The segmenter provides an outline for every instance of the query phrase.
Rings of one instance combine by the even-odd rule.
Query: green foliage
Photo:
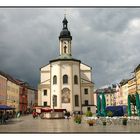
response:
[[[87,111],[86,113],[86,117],[92,117],[93,115],[91,111]]]
[[[108,117],[113,117],[113,112],[112,111],[108,111],[107,114]]]
[[[135,110],[136,102],[136,98],[134,94],[133,94],[131,95],[130,96],[130,102],[133,104],[134,108],[134,113],[135,115]]]
[[[74,121],[77,123],[81,123],[82,117],[81,115],[75,115],[74,117]]]
[[[134,94],[133,94],[131,95],[130,96],[130,101],[135,107],[136,105],[136,98]]]

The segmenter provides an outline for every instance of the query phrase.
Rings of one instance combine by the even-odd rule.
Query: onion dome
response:
[[[69,31],[67,26],[68,22],[65,16],[62,22],[63,24],[63,28],[61,32],[60,33],[59,39],[64,38],[70,38],[72,41],[72,37],[70,31]]]

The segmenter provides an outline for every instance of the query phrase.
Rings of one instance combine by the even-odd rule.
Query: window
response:
[[[75,95],[75,106],[79,106],[79,96],[77,95]]]
[[[66,51],[67,47],[65,45],[64,47],[64,53],[66,53]]]
[[[76,74],[74,77],[74,84],[78,84],[78,76]]]
[[[57,84],[57,77],[56,74],[53,78],[53,84]]]
[[[44,90],[44,96],[47,96],[47,90]]]
[[[91,111],[91,108],[89,107],[87,107],[87,111]]]
[[[47,106],[47,102],[44,102],[44,106]]]
[[[53,97],[53,105],[56,106],[57,106],[57,96],[55,94]]]
[[[68,84],[68,77],[69,76],[65,75],[63,77],[63,84]]]
[[[88,100],[85,100],[85,105],[88,105]]]
[[[86,87],[84,90],[85,95],[86,94],[88,94],[88,89]]]

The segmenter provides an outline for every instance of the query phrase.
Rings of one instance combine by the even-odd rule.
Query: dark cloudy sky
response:
[[[92,77],[96,87],[97,88],[114,83],[118,82],[125,78],[130,78],[132,70],[140,63],[140,8],[94,8],[79,8],[81,9],[73,8],[67,8],[68,27],[71,32],[73,38],[72,43],[72,51],[73,57],[79,59],[84,63],[89,65],[93,68],[93,72]],[[15,77],[28,82],[32,85],[36,87],[39,82],[39,68],[49,63],[49,60],[53,59],[59,56],[59,42],[58,38],[59,34],[62,29],[62,22],[64,15],[65,9],[61,8],[32,8],[28,9],[12,8],[8,9],[6,8],[1,8],[0,11],[0,70],[10,74]]]

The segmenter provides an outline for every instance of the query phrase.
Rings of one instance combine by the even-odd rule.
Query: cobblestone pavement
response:
[[[44,119],[36,118],[38,119],[33,119],[31,115],[27,115],[29,116],[25,116],[8,121],[6,125],[0,125],[0,133],[10,133],[14,132],[19,133],[80,133],[97,133],[99,132],[104,133],[108,132],[107,133],[111,132],[112,133],[127,133],[136,132],[140,133],[140,124],[137,123],[133,124],[129,124],[126,126],[120,125],[122,124],[117,125],[113,125],[113,124],[105,126],[104,126],[100,124],[92,126],[89,126],[83,119],[81,124],[76,124],[73,120],[73,118],[69,119],[70,120],[64,119]]]

